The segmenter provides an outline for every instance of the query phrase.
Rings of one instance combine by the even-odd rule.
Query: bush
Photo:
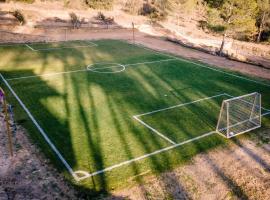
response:
[[[114,0],[85,0],[85,2],[90,8],[97,9],[106,9],[108,10],[112,8],[113,6]]]
[[[223,33],[226,29],[226,27],[222,25],[213,25],[209,24],[208,23],[207,28],[213,32],[218,33]]]
[[[165,11],[160,9],[152,2],[153,3],[144,3],[140,13],[142,15],[147,16],[153,21],[157,21],[164,20],[166,17],[167,13]]]
[[[106,17],[102,12],[98,12],[97,19],[102,21],[106,23],[107,24],[113,24],[114,20],[114,18],[112,17]]]
[[[26,24],[24,23],[26,22],[24,17],[22,13],[20,12],[22,11],[16,10],[13,12],[12,11],[12,15],[20,22],[20,25]]]
[[[70,13],[69,13],[71,20],[71,22],[73,26],[73,28],[79,28],[80,26],[80,21],[78,16],[73,12],[72,12]]]
[[[31,3],[32,3],[36,0],[14,0],[12,1],[18,2]]]
[[[126,11],[131,14],[140,14],[141,7],[142,3],[141,0],[127,0],[126,4],[125,5],[125,11]]]
[[[106,20],[106,19],[105,15],[101,12],[98,12],[97,19],[104,21]]]

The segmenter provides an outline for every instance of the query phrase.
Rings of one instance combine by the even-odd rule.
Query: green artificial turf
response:
[[[270,87],[226,74],[232,72],[221,73],[217,71],[182,60],[166,60],[172,57],[120,41],[112,40],[93,41],[97,46],[91,45],[85,48],[84,44],[93,44],[86,41],[79,41],[49,44],[31,44],[32,48],[42,51],[34,51],[23,45],[0,47],[0,71],[25,105],[29,110],[74,171],[83,170],[91,173],[172,145],[133,118],[136,115],[224,93],[236,96],[257,91],[262,94],[262,100],[263,106],[270,108]],[[197,153],[209,150],[214,147],[226,144],[227,140],[215,134],[199,140],[182,146],[112,170],[87,179],[76,184],[90,192],[109,191],[113,187],[123,187],[136,175],[150,171],[156,173],[170,169],[188,160]],[[222,100],[229,96],[219,97],[140,117],[145,122],[177,143],[199,136],[214,130],[217,120]],[[54,155],[30,120],[9,92],[9,101],[15,105],[15,111],[18,122],[27,128],[32,138],[63,173],[72,180],[65,168]],[[264,118],[264,125],[269,123],[269,118]],[[87,66],[93,71],[86,71]],[[74,73],[61,73],[70,71]],[[119,63],[125,66],[125,70]]]

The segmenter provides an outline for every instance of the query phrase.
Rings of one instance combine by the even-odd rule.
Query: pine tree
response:
[[[259,27],[257,28],[259,29],[258,31],[257,42],[260,42],[261,40],[261,36],[263,31],[267,28],[266,25],[266,21],[270,19],[270,0],[259,0],[257,1],[259,10],[258,15],[258,23]]]

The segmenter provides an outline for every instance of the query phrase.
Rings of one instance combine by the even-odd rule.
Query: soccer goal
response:
[[[222,104],[218,121],[216,129],[217,133],[218,133],[228,138],[244,133],[248,132],[257,128],[261,127],[261,96],[258,92],[253,93],[229,99],[223,101]]]

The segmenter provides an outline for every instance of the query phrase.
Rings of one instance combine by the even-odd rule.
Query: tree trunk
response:
[[[223,55],[223,51],[225,43],[226,32],[223,36],[223,38],[219,52],[219,55],[222,56]]]
[[[263,15],[259,29],[258,37],[257,38],[257,42],[260,42],[261,40],[261,34],[263,30],[265,18],[266,11],[265,13],[264,11]]]

